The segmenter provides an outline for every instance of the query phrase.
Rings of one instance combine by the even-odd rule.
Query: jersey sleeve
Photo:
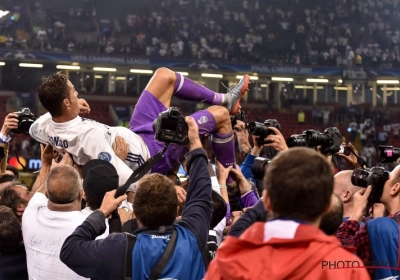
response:
[[[117,157],[114,151],[109,143],[104,136],[102,131],[98,128],[94,127],[89,130],[85,131],[85,133],[80,136],[77,146],[78,146],[78,157],[83,156],[87,156],[90,160],[95,159],[99,159],[107,161],[111,163],[116,169],[119,176],[119,185],[121,186],[126,182],[133,172],[122,160]]]
[[[46,113],[37,119],[31,126],[29,130],[29,133],[32,138],[41,143],[48,143],[48,141],[47,137],[44,133],[44,130],[47,124],[51,122],[52,118],[50,114],[51,113]]]

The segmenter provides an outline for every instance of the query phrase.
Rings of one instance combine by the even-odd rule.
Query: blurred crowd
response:
[[[399,47],[400,39],[400,31],[397,23],[400,18],[399,1],[395,0],[363,1],[333,0],[323,4],[317,0],[274,0],[270,1],[250,0],[197,0],[131,1],[129,5],[121,1],[111,8],[119,13],[109,13],[103,4],[107,1],[96,2],[88,0],[78,3],[74,1],[66,8],[45,0],[28,2],[21,0],[2,3],[0,7],[12,12],[0,20],[0,47],[62,52],[176,58],[204,59],[223,60],[237,62],[261,62],[279,64],[349,67],[384,67],[388,68],[399,65],[400,57]]]

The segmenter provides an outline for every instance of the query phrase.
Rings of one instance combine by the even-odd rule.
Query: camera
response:
[[[273,127],[279,130],[281,130],[281,126],[277,120],[275,119],[269,119],[265,121],[263,122],[265,123],[254,122],[250,122],[248,125],[248,130],[251,135],[258,136],[257,143],[258,145],[262,145],[267,143],[269,142],[265,142],[265,138],[270,135],[274,134],[276,133],[272,130],[268,128]]]
[[[17,115],[18,121],[18,128],[16,129],[11,130],[11,132],[18,134],[25,134],[29,135],[29,130],[31,126],[34,122],[36,120],[36,116],[31,112],[29,108],[24,108],[20,111],[16,112],[13,113]]]
[[[178,108],[174,107],[170,107],[169,109],[165,111],[160,113],[158,117],[154,120],[153,125],[153,129],[155,133],[155,138],[159,141],[170,143],[174,143],[183,145],[187,145],[189,143],[188,134],[188,126],[185,120],[185,118],[180,112]]]
[[[246,123],[245,119],[245,115],[244,111],[240,110],[239,109],[238,113],[232,116],[230,116],[231,124],[232,124],[232,128],[236,125],[238,120],[242,121],[242,122]]]
[[[251,169],[253,175],[253,179],[255,180],[262,181],[264,177],[266,170],[267,167],[271,160],[266,158],[260,157],[256,157],[252,166]]]
[[[309,131],[309,133],[312,132],[318,133],[314,130],[308,130],[306,131],[305,131],[301,134],[287,138],[286,141],[286,143],[289,148],[294,147],[307,147],[306,139],[307,135],[306,132]]]
[[[324,130],[324,132],[320,133],[313,130],[308,130],[305,132],[306,136],[306,145],[309,147],[314,147],[321,146],[321,153],[325,155],[331,155],[336,153],[340,151],[340,149],[342,142],[342,137],[339,131],[336,127],[332,127]]]
[[[379,203],[383,192],[384,185],[389,178],[389,172],[382,167],[374,167],[370,169],[355,169],[352,174],[351,181],[353,185],[361,187],[366,188],[370,185],[372,186],[372,190],[368,199],[367,210],[374,203]]]
[[[391,163],[396,161],[400,156],[400,148],[396,148],[392,146],[386,146],[380,145],[382,146],[379,146],[380,153],[380,157],[384,160],[381,162],[386,163]]]

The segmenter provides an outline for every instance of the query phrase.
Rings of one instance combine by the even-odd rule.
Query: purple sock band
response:
[[[210,135],[216,128],[216,123],[214,117],[209,111],[205,110],[201,110],[196,112],[191,115],[194,119],[198,125],[200,135],[206,135],[204,134]]]
[[[184,81],[183,76],[179,73],[175,73],[176,77],[176,81],[174,87],[174,93],[175,93],[181,88]]]
[[[226,134],[213,133],[212,137],[211,138],[211,146],[216,157],[219,162],[225,167],[230,166],[235,164],[235,141],[234,136],[232,130],[230,133]]]

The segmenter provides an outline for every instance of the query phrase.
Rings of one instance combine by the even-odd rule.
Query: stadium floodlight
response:
[[[189,76],[189,73],[187,72],[176,72],[182,75],[183,76]]]
[[[118,76],[114,79],[117,80],[121,81],[126,80],[126,77],[122,76]]]
[[[5,64],[5,62],[0,62],[0,66],[4,66]]]
[[[99,67],[94,67],[93,70],[96,71],[111,72],[115,72],[118,70],[115,68]]]
[[[399,84],[399,80],[377,80],[377,84]]]
[[[132,73],[141,74],[153,74],[153,70],[139,69],[130,69],[131,74]]]
[[[305,80],[309,83],[327,83],[330,81],[327,79],[321,79],[309,78]]]
[[[7,15],[8,13],[9,15],[9,11],[6,11],[0,10],[0,18],[1,18]]]
[[[392,91],[390,90],[399,91],[400,89],[400,87],[386,87],[386,90]],[[385,90],[384,86],[383,88],[382,86],[381,90]]]
[[[58,69],[67,70],[80,70],[80,66],[68,65],[56,65],[57,70]]]
[[[213,78],[223,78],[223,75],[221,74],[205,73],[202,73],[201,75],[202,77]]]
[[[260,84],[260,87],[263,88],[267,88],[268,86],[268,84]]]
[[[278,81],[289,82],[293,82],[293,78],[285,77],[272,77],[271,80],[274,81]]]
[[[314,86],[309,86],[299,85],[295,85],[295,89],[314,89]],[[317,86],[316,89],[323,89],[323,86]]]
[[[334,89],[338,91],[346,91],[349,89],[346,87],[335,86]]]
[[[343,80],[342,79],[338,79],[338,83],[342,84],[343,82]]]
[[[256,76],[249,76],[250,80],[257,80],[260,79]],[[240,79],[239,80],[243,78],[243,76],[242,75],[238,75],[237,74],[236,79]]]
[[[26,63],[19,63],[19,67],[34,68],[43,68],[43,64]]]

